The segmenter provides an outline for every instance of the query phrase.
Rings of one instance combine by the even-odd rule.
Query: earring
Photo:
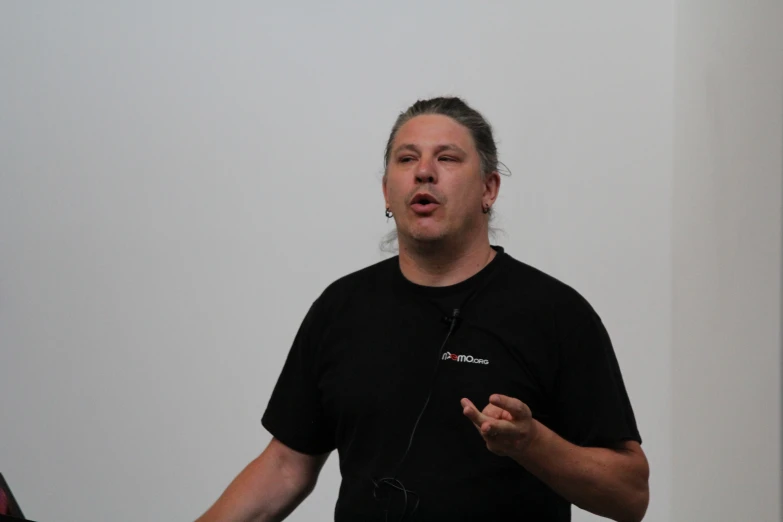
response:
[[[482,211],[484,214],[488,214],[491,212],[491,208],[490,205],[486,204],[482,206]]]
[[[393,213],[391,211],[389,207],[387,207],[385,212],[385,216],[389,219],[393,217]]]

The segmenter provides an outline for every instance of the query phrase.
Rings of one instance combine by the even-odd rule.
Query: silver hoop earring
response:
[[[385,213],[386,218],[387,216],[387,220],[393,217],[393,213],[391,211],[389,207],[387,207]]]

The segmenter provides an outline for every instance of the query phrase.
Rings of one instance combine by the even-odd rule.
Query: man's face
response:
[[[468,129],[449,117],[441,115],[423,115],[412,118],[399,129],[393,143],[383,187],[386,204],[394,214],[400,238],[429,242],[458,237],[486,226],[486,218],[481,211],[483,204],[491,204],[496,198],[498,178],[496,172],[487,177],[487,184],[482,179],[480,161],[473,139]]]

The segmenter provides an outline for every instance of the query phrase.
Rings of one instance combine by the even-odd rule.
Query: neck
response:
[[[485,267],[496,255],[495,250],[491,248],[488,238],[484,236],[484,240],[473,244],[463,245],[455,244],[451,245],[439,242],[426,244],[419,244],[400,241],[399,260],[401,271],[406,278],[415,284],[438,287],[456,284],[473,276]]]

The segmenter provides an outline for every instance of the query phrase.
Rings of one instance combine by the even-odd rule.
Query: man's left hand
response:
[[[490,398],[490,402],[481,413],[467,397],[462,399],[463,414],[471,420],[485,441],[487,447],[491,452],[501,456],[520,457],[529,446],[536,436],[536,425],[529,407],[518,399],[494,393]]]

